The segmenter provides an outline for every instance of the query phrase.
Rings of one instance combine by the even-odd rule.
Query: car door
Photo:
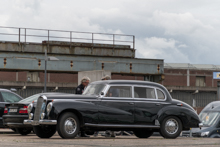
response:
[[[134,92],[135,108],[134,119],[134,123],[137,125],[154,125],[155,123],[155,119],[157,118],[157,114],[160,109],[162,109],[162,108],[164,104],[165,95],[164,94],[161,90],[155,89],[154,87],[138,86],[134,86]]]
[[[132,96],[132,86],[118,85],[113,85],[111,86],[110,86],[105,95],[102,99],[99,108],[99,123],[102,124],[133,124],[134,122],[134,104]]]

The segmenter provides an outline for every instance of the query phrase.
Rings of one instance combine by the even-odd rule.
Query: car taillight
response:
[[[19,113],[28,113],[27,108],[29,107],[27,106],[22,106],[24,107],[19,109]]]
[[[8,113],[8,109],[5,105],[4,112],[4,114],[7,114]]]

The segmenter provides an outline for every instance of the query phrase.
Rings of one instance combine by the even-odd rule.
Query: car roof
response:
[[[201,111],[220,111],[220,101],[214,101],[210,103]]]
[[[11,90],[7,89],[0,88],[0,91],[4,91],[13,92]]]
[[[100,81],[96,81],[91,83],[92,84],[122,84],[137,85],[146,85],[159,87],[163,89],[164,89],[164,86],[155,82],[146,81],[132,80],[104,80]]]

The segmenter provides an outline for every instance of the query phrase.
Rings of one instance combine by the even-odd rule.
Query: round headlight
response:
[[[45,113],[41,113],[41,119],[44,119],[45,115]]]
[[[47,109],[47,114],[49,115],[50,112],[52,108],[52,104],[53,105],[51,101],[49,104],[48,102]]]
[[[201,132],[201,137],[204,137],[209,135],[209,131],[205,132]]]
[[[33,108],[33,104],[31,104],[33,103],[29,104],[27,110],[29,114],[30,114]]]
[[[29,116],[30,121],[33,117],[33,113],[30,113]]]

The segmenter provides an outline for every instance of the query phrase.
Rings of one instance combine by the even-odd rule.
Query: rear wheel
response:
[[[79,132],[80,130],[80,123],[78,118],[74,113],[68,112],[67,113],[63,113],[59,118],[57,128],[58,133],[62,138],[66,139],[75,138]]]
[[[142,129],[134,131],[133,131],[136,137],[141,138],[149,138],[153,133],[153,131],[149,129]]]
[[[161,135],[165,138],[169,138],[172,139],[177,138],[180,134],[182,130],[182,124],[179,118],[178,118],[174,116],[170,116],[166,118],[162,121],[160,131]]]
[[[31,133],[32,129],[33,128],[16,128],[17,132],[22,135],[27,135]]]
[[[56,126],[54,125],[44,125],[42,126],[35,126],[33,127],[34,131],[38,137],[43,138],[49,138],[53,136],[56,132]]]

